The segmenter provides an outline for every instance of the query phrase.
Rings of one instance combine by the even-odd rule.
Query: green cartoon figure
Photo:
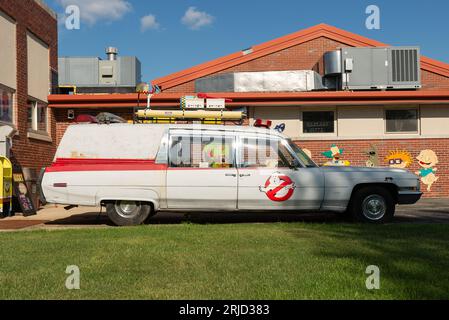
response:
[[[341,149],[333,143],[329,151],[322,152],[322,156],[323,155],[327,158],[332,159],[323,164],[325,166],[349,166],[350,162],[346,160],[340,160],[340,157],[343,152],[343,149]]]

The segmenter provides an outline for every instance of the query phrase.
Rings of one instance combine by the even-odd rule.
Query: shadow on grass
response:
[[[274,213],[270,212],[193,212],[189,213],[175,212],[159,212],[147,220],[146,224],[178,224],[183,223],[206,224],[258,223],[272,223],[277,222],[292,223],[296,222],[313,223],[335,223],[350,222],[350,220],[342,214],[318,212],[313,213],[305,212]],[[100,216],[97,212],[87,212],[89,213],[78,214],[65,218],[47,222],[46,225],[55,226],[59,225],[64,226],[114,226],[104,211]],[[446,212],[434,211],[430,209],[421,209],[419,213],[414,212],[409,215],[399,211],[392,223],[449,223],[449,216]]]
[[[204,224],[221,224],[244,223],[272,223],[277,222],[292,223],[296,222],[317,223],[340,223],[345,221],[345,217],[341,214],[329,213],[283,213],[261,212],[242,212],[234,213],[224,212],[204,213],[200,212],[190,213],[168,212],[160,212],[148,219],[146,224],[179,224],[183,223]],[[113,225],[105,213],[101,214],[92,212],[75,215],[65,218],[47,222],[46,225],[76,226],[91,225],[106,225],[111,226]]]
[[[424,225],[412,224],[393,224],[382,226],[359,225],[355,224],[335,226],[329,225],[318,228],[312,225],[312,229],[317,229],[317,240],[312,252],[316,257],[332,259],[332,261],[344,261],[348,259],[356,266],[361,268],[354,270],[354,281],[366,281],[365,268],[370,265],[375,265],[379,267],[381,275],[381,286],[382,296],[386,295],[392,299],[398,298],[403,299],[449,299],[449,293],[449,229],[446,225],[428,224]],[[288,232],[296,237],[303,237],[303,230],[288,229]],[[375,299],[376,292],[372,292]]]

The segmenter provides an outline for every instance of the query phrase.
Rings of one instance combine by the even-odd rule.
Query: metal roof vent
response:
[[[253,52],[253,48],[251,47],[247,48],[242,50],[243,55],[245,55],[249,54]]]
[[[113,61],[117,59],[118,49],[115,47],[107,47],[105,51],[106,51],[106,54],[109,61]]]

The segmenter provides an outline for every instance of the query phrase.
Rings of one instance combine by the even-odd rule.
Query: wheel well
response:
[[[393,198],[396,204],[398,201],[398,190],[397,186],[391,183],[363,183],[355,186],[354,187],[351,194],[350,201],[352,201],[353,197],[354,194],[359,190],[366,187],[381,187],[389,191]]]

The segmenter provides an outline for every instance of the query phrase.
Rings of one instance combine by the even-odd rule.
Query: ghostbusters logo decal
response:
[[[294,190],[296,187],[293,181],[286,175],[282,174],[279,172],[275,172],[269,177],[263,186],[259,186],[259,190],[265,193],[270,200],[280,202],[288,200],[293,194]]]

